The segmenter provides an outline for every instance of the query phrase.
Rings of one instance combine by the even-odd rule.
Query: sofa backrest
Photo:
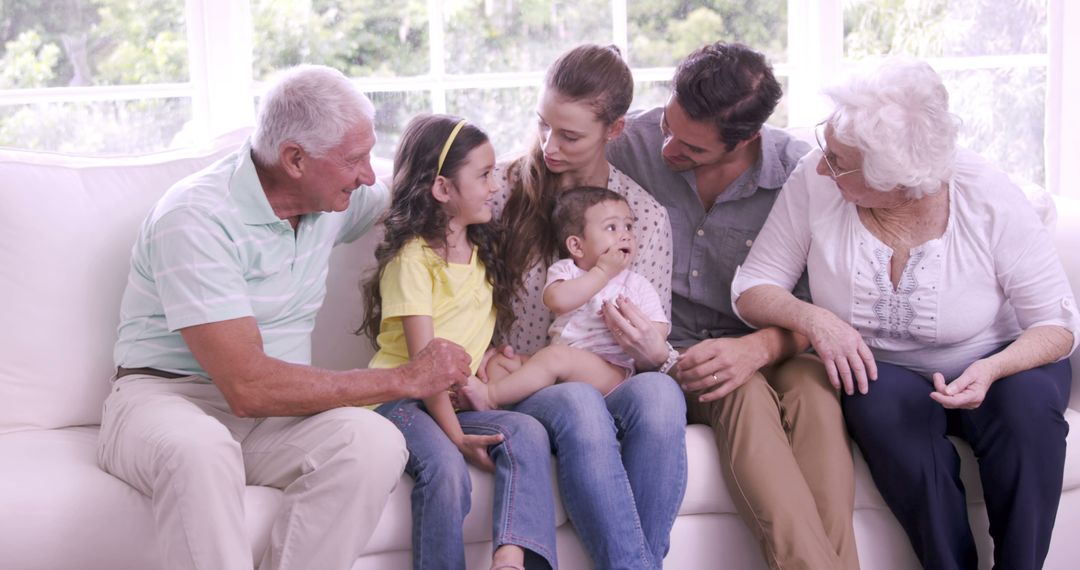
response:
[[[0,150],[0,295],[3,317],[0,332],[0,433],[39,428],[50,428],[100,423],[100,408],[113,370],[112,348],[116,335],[120,300],[128,272],[130,251],[141,222],[155,200],[176,181],[236,149],[248,134],[244,130],[224,136],[204,148],[113,159]]]
[[[1055,246],[1058,254],[1063,264],[1073,290],[1076,300],[1080,302],[1080,199],[1059,197],[1054,198],[1057,219],[1055,224],[1054,235]],[[1069,407],[1076,410],[1080,410],[1080,347],[1071,357],[1073,380]]]

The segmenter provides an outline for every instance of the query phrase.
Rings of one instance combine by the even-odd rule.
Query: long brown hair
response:
[[[392,185],[392,203],[384,221],[385,233],[383,240],[374,250],[378,268],[363,286],[366,312],[363,324],[356,334],[366,333],[375,348],[382,320],[380,281],[385,267],[412,238],[419,237],[436,244],[444,243],[447,234],[449,218],[431,191],[436,180],[440,153],[451,132],[462,119],[447,115],[419,115],[410,122],[403,133],[395,155]],[[466,232],[469,242],[477,247],[478,260],[484,265],[487,279],[493,288],[493,303],[500,328],[510,326],[514,319],[511,306],[513,291],[512,281],[506,268],[504,247],[506,240],[503,222],[493,220],[489,223],[468,225]],[[452,180],[465,164],[468,153],[489,140],[485,132],[471,123],[465,123],[450,146],[441,169],[441,175]]]
[[[559,175],[549,171],[543,160],[543,152],[538,137],[529,152],[513,161],[505,171],[511,192],[501,218],[510,233],[507,246],[506,263],[515,283],[519,285],[522,277],[537,262],[550,263],[558,256],[559,242],[553,229],[552,215],[559,186]],[[633,78],[617,47],[584,44],[563,53],[547,70],[543,87],[571,101],[584,101],[593,108],[598,119],[607,127],[626,114],[633,97]]]

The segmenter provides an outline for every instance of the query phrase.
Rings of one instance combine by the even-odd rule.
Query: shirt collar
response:
[[[770,189],[780,189],[789,177],[780,159],[782,147],[787,143],[782,130],[766,124],[761,127],[761,156],[758,165],[760,169],[757,179],[758,187]]]
[[[236,161],[236,166],[229,181],[230,198],[237,208],[244,223],[251,225],[264,225],[287,222],[279,218],[274,212],[267,198],[258,176],[251,154],[251,142],[249,138],[239,151]]]
[[[760,155],[758,160],[745,171],[732,183],[730,187],[717,198],[718,203],[726,202],[746,198],[756,193],[759,188],[774,189],[782,187],[787,177],[783,167],[779,161],[779,150],[778,146],[783,144],[783,137],[779,136],[779,130],[768,125],[763,125],[760,131]]]

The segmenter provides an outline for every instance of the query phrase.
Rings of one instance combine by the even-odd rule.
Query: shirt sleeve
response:
[[[545,282],[544,289],[559,281],[565,281],[575,278],[575,266],[572,259],[561,259],[552,264],[548,269]]]
[[[758,285],[776,285],[787,291],[792,291],[804,273],[811,240],[809,187],[808,178],[820,158],[820,151],[814,151],[802,159],[781,190],[774,205],[750,251],[744,264],[737,268],[731,289],[732,309],[739,318],[747,322],[738,312],[735,304],[742,293]]]
[[[335,245],[352,242],[360,237],[380,221],[390,205],[391,197],[390,190],[381,180],[377,180],[372,186],[362,186],[353,192],[350,198],[350,204],[345,213],[346,219],[335,242]]]
[[[237,248],[224,228],[207,213],[191,209],[178,209],[166,213],[153,223],[149,247],[149,254],[152,270],[151,278],[155,284],[162,303],[167,325],[171,332],[191,326],[255,315],[250,302]]]
[[[380,290],[382,298],[382,318],[388,318],[419,315],[433,315],[434,281],[431,271],[422,257],[406,246],[386,265],[380,278]]]
[[[1003,173],[996,183],[1007,187],[1002,191],[993,192],[993,196],[1004,196],[995,206],[995,227],[991,237],[992,254],[998,280],[1017,317],[1020,327],[1025,330],[1038,326],[1061,326],[1073,334],[1072,354],[1080,343],[1080,318],[1073,293],[1049,231],[1041,222],[1022,192]]]

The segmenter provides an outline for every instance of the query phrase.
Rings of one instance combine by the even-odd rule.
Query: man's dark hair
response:
[[[565,243],[567,238],[573,235],[581,236],[584,232],[586,210],[595,205],[604,202],[627,202],[624,197],[606,188],[589,186],[579,186],[564,191],[558,195],[552,217],[554,221],[556,236],[561,249],[565,250]]]
[[[742,44],[718,42],[703,47],[690,54],[677,67],[674,78],[674,97],[690,118],[696,121],[713,121],[728,151],[732,150],[736,144],[755,135],[773,112],[782,95],[782,89],[764,55]]]

